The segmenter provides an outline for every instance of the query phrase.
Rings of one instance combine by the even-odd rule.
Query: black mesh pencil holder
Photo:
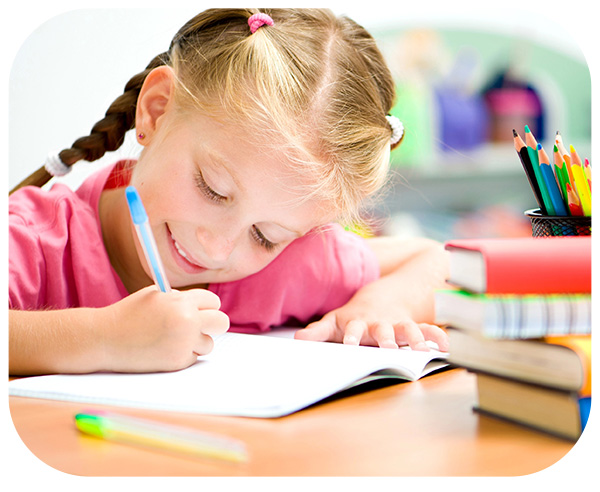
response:
[[[525,215],[530,218],[532,227],[532,237],[567,236],[591,236],[591,216],[546,216],[542,214],[540,209],[532,209],[525,212]]]

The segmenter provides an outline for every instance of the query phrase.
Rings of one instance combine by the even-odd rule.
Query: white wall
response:
[[[19,8],[11,19],[4,19],[17,30],[16,41],[23,40],[5,62],[8,68],[14,55],[9,82],[8,182],[10,188],[43,164],[45,157],[49,152],[70,146],[73,140],[88,133],[95,122],[101,119],[112,100],[121,93],[125,83],[134,74],[142,70],[154,55],[166,50],[173,35],[184,22],[210,4],[203,2],[194,8],[123,8],[66,10],[53,12],[49,8],[32,16],[24,7]],[[328,3],[336,12],[346,13],[369,29],[426,22],[435,25],[453,25],[491,30],[518,30],[580,56],[577,38],[584,34],[572,21],[585,22],[572,13],[564,17],[565,23],[555,24],[557,17],[554,13],[565,4],[557,1],[535,1],[519,6],[518,16],[513,8],[490,8],[491,3],[462,0],[452,2],[408,1],[369,2],[369,9],[362,3],[357,6]],[[84,163],[71,172],[70,180],[76,181],[91,168]],[[128,142],[121,153],[136,153],[136,142]],[[114,154],[103,159],[99,165],[116,158]],[[531,20],[534,15],[542,16],[539,22]],[[40,20],[38,28],[29,19]],[[534,13],[536,6],[541,6],[538,14]],[[133,3],[127,0],[120,5]]]

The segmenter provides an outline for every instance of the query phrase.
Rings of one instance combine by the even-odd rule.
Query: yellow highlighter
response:
[[[138,445],[171,452],[180,453],[197,457],[218,459],[234,462],[242,462],[247,461],[247,453],[243,443],[232,439],[187,428],[159,423],[152,421],[96,410],[88,410],[75,416],[75,425],[83,433],[107,440],[129,444]]]

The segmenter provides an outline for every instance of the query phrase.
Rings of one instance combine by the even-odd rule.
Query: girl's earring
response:
[[[138,140],[141,141],[145,139],[145,134],[143,132],[139,132],[137,136]]]

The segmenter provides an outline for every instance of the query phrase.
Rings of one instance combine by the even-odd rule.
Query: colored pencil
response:
[[[569,154],[564,146],[562,136],[558,130],[556,134],[555,142],[559,150],[559,151],[566,163],[569,176],[570,182],[573,183],[573,177],[571,169],[571,162]]]
[[[573,165],[572,170],[574,178],[574,182],[576,190],[580,198],[583,211],[585,216],[591,216],[592,211],[591,206],[591,197],[588,184],[581,166]]]
[[[573,189],[570,183],[567,183],[566,185],[568,200],[568,204],[570,212],[572,216],[584,216],[583,211],[580,203],[579,198],[576,193]]]
[[[538,158],[539,166],[549,194],[555,213],[554,215],[561,216],[568,216],[569,214],[564,202],[553,171],[547,154],[539,142],[537,145]]]
[[[540,209],[542,214],[547,215],[546,207],[545,207],[536,176],[533,170],[531,160],[530,160],[526,145],[515,129],[513,129],[513,137],[514,145],[532,190],[537,203]]]
[[[556,145],[554,145],[553,150],[554,168],[555,174],[561,190],[564,203],[568,204],[566,184],[570,182],[567,169],[566,168],[566,164],[560,154]]]
[[[541,170],[539,164],[539,159],[537,149],[537,141],[526,124],[525,127],[525,140],[528,153],[540,192],[546,211],[545,215],[556,215],[544,178],[541,173]]]
[[[570,145],[571,164],[571,168],[575,181],[575,185],[581,201],[583,210],[585,215],[591,215],[591,192],[588,180],[583,168],[582,161],[574,147]]]
[[[592,190],[592,169],[588,159],[586,158],[585,157],[584,166],[584,171],[587,178],[590,189],[590,194]]]
[[[573,165],[577,165],[581,167],[582,163],[581,159],[573,146],[574,145],[570,145],[570,149],[571,163]]]

